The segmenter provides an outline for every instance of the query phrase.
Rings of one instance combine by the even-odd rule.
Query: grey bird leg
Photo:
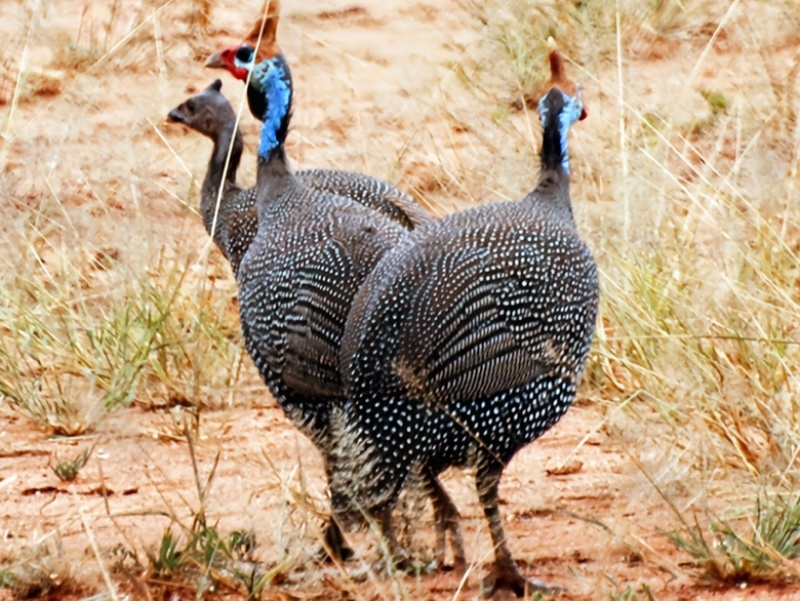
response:
[[[354,551],[350,548],[345,539],[340,528],[333,517],[331,518],[325,527],[323,536],[324,552],[329,560],[341,562],[347,561],[354,556]]]
[[[321,552],[325,560],[337,562],[344,562],[354,557],[355,553],[351,547],[347,544],[341,528],[334,517],[332,506],[329,519],[323,530],[323,548]],[[329,444],[327,440],[323,439],[317,439],[312,441],[319,448],[324,450],[322,454],[325,465],[325,469],[327,481],[331,482],[331,461],[329,455]]]
[[[397,570],[410,573],[415,570],[414,562],[409,558],[398,542],[394,530],[391,517],[392,511],[391,506],[381,512],[380,519],[380,529],[383,540],[386,547],[387,559],[387,565],[391,564]]]
[[[485,582],[486,588],[486,597],[492,597],[498,590],[505,590],[513,592],[517,597],[522,597],[533,591],[537,591],[547,594],[556,594],[564,589],[548,586],[542,581],[528,579],[521,574],[508,548],[498,504],[498,496],[499,480],[503,469],[492,460],[495,464],[488,467],[479,468],[476,474],[476,483],[479,499],[488,522],[495,550],[495,561],[489,576]]]
[[[432,500],[436,533],[436,543],[434,554],[437,564],[441,567],[445,566],[446,544],[446,537],[448,530],[451,534],[451,542],[453,554],[453,569],[462,574],[466,568],[466,561],[462,533],[460,527],[460,517],[459,512],[440,482],[434,474],[427,470],[424,474],[427,492]]]

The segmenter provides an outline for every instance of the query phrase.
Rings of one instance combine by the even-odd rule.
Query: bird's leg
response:
[[[415,567],[413,562],[398,543],[392,522],[392,510],[391,506],[381,512],[379,525],[385,547],[385,551],[387,555],[387,565],[391,565],[397,570],[404,572],[413,572]]]
[[[447,531],[450,532],[454,563],[453,568],[460,573],[466,569],[466,561],[463,543],[463,538],[460,526],[460,516],[458,511],[436,475],[426,469],[424,476],[426,483],[427,492],[432,501],[436,534],[435,558],[439,566],[445,566],[446,544]]]
[[[498,505],[498,496],[499,480],[503,468],[492,461],[493,465],[488,467],[479,468],[476,474],[476,485],[479,498],[489,525],[490,531],[495,549],[495,563],[486,582],[486,596],[491,597],[499,590],[508,590],[521,597],[532,591],[539,591],[543,593],[557,593],[562,589],[547,586],[544,582],[528,579],[521,574],[518,567],[513,559],[506,540]]]
[[[322,552],[326,560],[338,562],[348,561],[356,554],[346,541],[341,528],[335,517],[332,505],[330,517],[323,531],[323,547]],[[331,437],[329,433],[329,425],[315,425],[313,432],[317,433],[312,439],[322,452],[327,480],[330,486],[332,478],[332,458],[328,441]]]
[[[349,560],[354,556],[354,552],[347,543],[340,528],[336,522],[335,518],[331,518],[325,526],[323,540],[324,548],[324,552],[328,559],[341,562]]]

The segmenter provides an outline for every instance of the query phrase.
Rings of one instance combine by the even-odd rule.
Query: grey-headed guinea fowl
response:
[[[256,190],[257,197],[258,229],[238,271],[240,318],[246,346],[263,379],[290,420],[313,441],[322,454],[327,470],[330,447],[330,416],[333,409],[345,400],[339,360],[344,323],[357,290],[382,255],[403,239],[408,231],[383,215],[351,199],[312,188],[291,171],[283,148],[291,114],[292,84],[288,64],[279,53],[255,66],[253,73],[267,99],[260,142]],[[437,528],[452,531],[456,563],[464,564],[457,512],[435,476],[423,477],[434,504]],[[326,530],[328,551],[345,559],[349,552],[334,521]]]
[[[543,584],[521,576],[507,545],[498,506],[498,487],[502,472],[516,452],[543,434],[563,416],[572,402],[590,350],[598,306],[599,289],[595,261],[576,230],[571,207],[567,142],[569,126],[584,116],[581,92],[565,77],[562,57],[553,49],[550,55],[552,79],[538,105],[543,131],[540,178],[535,189],[522,200],[485,205],[443,218],[413,232],[383,258],[367,278],[353,304],[342,347],[343,360],[347,365],[345,383],[348,400],[341,415],[335,414],[330,488],[334,512],[342,525],[358,525],[366,516],[382,526],[389,550],[400,552],[392,535],[391,511],[411,469],[422,467],[434,475],[451,466],[476,468],[476,485],[495,548],[495,561],[488,581],[492,590],[505,589],[520,595]]]
[[[412,229],[431,221],[430,216],[414,199],[390,184],[361,173],[335,169],[315,169],[316,188],[349,198],[379,212],[407,229]],[[246,82],[254,65],[281,53],[277,40],[277,31],[279,16],[279,4],[277,0],[271,0],[267,13],[263,19],[259,18],[241,45],[213,53],[206,62],[207,67],[225,69],[242,82]],[[257,78],[250,78],[247,88],[248,103],[252,114],[261,121],[266,110],[266,98],[263,87]]]
[[[214,146],[201,190],[200,211],[206,230],[230,263],[234,274],[238,273],[240,262],[256,233],[257,228],[256,199],[255,188],[244,189],[236,183],[236,176],[242,153],[242,137],[236,126],[236,116],[229,102],[221,93],[222,82],[217,79],[201,92],[191,97],[170,111],[167,118],[171,122],[184,124],[211,139]],[[226,173],[225,167],[230,151],[230,162]],[[215,209],[219,198],[219,210]],[[223,186],[221,196],[219,186]]]
[[[181,123],[211,139],[214,145],[201,191],[200,211],[207,233],[212,234],[214,241],[231,264],[234,274],[238,273],[238,266],[257,230],[256,194],[255,187],[245,189],[235,182],[243,147],[241,132],[236,128],[236,115],[228,100],[221,92],[222,82],[216,80],[200,93],[189,98],[170,111],[167,118],[169,122]],[[365,175],[321,169],[311,169],[298,172],[294,175],[312,189],[348,197],[369,195],[364,190],[377,181]],[[411,222],[406,214],[396,210],[393,205],[387,205],[387,217],[408,229],[420,221]],[[392,194],[388,188],[381,196],[386,199]],[[225,173],[225,166],[230,147],[230,163]],[[219,210],[215,209],[219,198],[220,204]],[[219,196],[220,185],[225,187]]]

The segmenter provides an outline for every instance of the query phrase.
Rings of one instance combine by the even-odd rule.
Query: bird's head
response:
[[[223,68],[228,71],[237,79],[242,81],[246,81],[250,72],[254,69],[257,64],[262,64],[281,56],[280,52],[264,56],[259,54],[252,45],[245,43],[238,46],[231,47],[215,53],[209,57],[206,63],[206,67],[219,68]],[[257,82],[251,79],[251,85]]]
[[[189,98],[168,112],[167,121],[173,123],[181,123],[215,140],[231,120],[235,120],[235,114],[229,102],[221,92],[222,82],[218,78],[201,92]]]
[[[218,68],[228,70],[237,80],[246,81],[249,71],[246,67],[240,65],[250,63],[254,65],[277,56],[281,51],[276,38],[279,15],[279,4],[277,0],[271,0],[265,10],[263,18],[258,18],[251,30],[241,44],[213,53],[207,60],[205,64],[206,68]],[[252,54],[251,61],[242,61],[240,56],[236,59],[241,50],[247,48]]]
[[[205,67],[210,68],[215,68],[224,69],[231,73],[237,80],[246,81],[248,74],[248,70],[242,67],[237,66],[236,61],[236,54],[240,46],[234,46],[214,53],[206,60]]]
[[[538,105],[538,111],[543,125],[549,119],[557,116],[561,120],[565,120],[568,126],[575,122],[586,118],[588,114],[584,105],[581,87],[573,81],[566,75],[563,58],[556,48],[553,39],[549,37],[548,44],[550,48],[549,55],[551,78],[545,85],[540,94],[540,99]]]

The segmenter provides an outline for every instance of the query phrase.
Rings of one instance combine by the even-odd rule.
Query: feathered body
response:
[[[328,418],[331,404],[343,399],[343,390],[338,368],[338,355],[346,317],[359,286],[380,257],[402,239],[406,231],[387,221],[375,223],[374,212],[345,198],[325,194],[309,188],[290,175],[279,177],[275,174],[259,199],[259,228],[239,272],[241,318],[248,350],[266,383],[291,420],[324,451],[328,443]]]
[[[593,258],[568,221],[552,219],[551,211],[536,209],[541,198],[535,193],[521,202],[499,203],[448,216],[412,234],[386,256],[367,279],[353,305],[342,356],[353,356],[349,366],[349,402],[344,436],[355,440],[337,451],[337,461],[349,461],[355,466],[381,465],[369,480],[361,504],[378,509],[395,499],[411,466],[421,462],[438,472],[450,466],[475,466],[495,461],[505,465],[519,448],[534,440],[561,418],[571,402],[590,347],[597,307],[597,275]],[[349,492],[362,484],[359,479],[333,487],[335,503],[339,489]],[[339,470],[333,480],[358,474],[361,468]],[[367,433],[375,444],[358,444],[361,433]],[[351,447],[364,447],[364,453],[352,454]]]
[[[443,218],[410,233],[402,243],[385,255],[366,280],[354,302],[342,347],[348,402],[334,420],[335,429],[331,489],[334,512],[345,523],[359,522],[365,515],[385,525],[409,473],[418,467],[436,474],[450,466],[475,467],[479,495],[489,521],[497,553],[494,584],[522,593],[530,583],[520,576],[506,546],[497,504],[497,487],[502,470],[517,451],[543,434],[564,415],[572,402],[588,356],[596,320],[599,292],[595,261],[576,231],[571,209],[567,133],[569,125],[585,115],[581,100],[552,85],[538,106],[543,125],[542,172],[538,186],[522,201],[486,205]]]
[[[316,444],[328,465],[331,446],[330,418],[332,410],[344,402],[344,390],[339,368],[340,347],[345,323],[352,302],[362,282],[384,254],[402,240],[408,231],[382,214],[348,198],[311,188],[291,172],[283,150],[290,119],[292,90],[289,68],[281,54],[259,64],[253,73],[265,95],[267,108],[261,137],[256,191],[258,219],[257,233],[243,259],[238,273],[240,318],[247,349],[265,382],[291,421]],[[458,527],[449,500],[434,477],[428,480],[442,527],[455,531]],[[326,536],[342,544],[334,523]],[[343,187],[352,187],[357,179],[349,178]]]
[[[234,276],[238,271],[239,264],[257,232],[256,187],[245,189],[235,181],[243,150],[242,136],[236,125],[236,115],[228,100],[221,92],[221,81],[217,80],[200,93],[191,97],[169,112],[168,121],[182,123],[210,138],[214,145],[201,189],[200,212],[206,230],[231,264]],[[313,169],[296,172],[295,176],[302,184],[314,190],[348,198],[376,211],[407,230],[420,223],[416,213],[401,210],[404,203],[412,201],[389,185],[366,175],[338,170]],[[224,188],[220,197],[220,185]]]

